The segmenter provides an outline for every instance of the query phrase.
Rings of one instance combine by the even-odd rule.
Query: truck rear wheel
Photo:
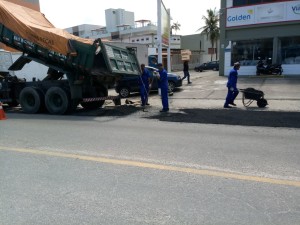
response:
[[[30,114],[34,114],[40,111],[44,108],[44,98],[43,93],[39,90],[33,87],[25,87],[21,92],[19,98],[20,104],[24,112]]]
[[[94,102],[82,102],[80,103],[83,108],[88,110],[92,110],[100,108],[103,104],[102,101],[96,101]]]
[[[56,114],[61,115],[67,113],[70,108],[70,104],[71,100],[69,93],[63,89],[59,87],[51,87],[46,93],[45,97],[45,101],[46,107],[49,113],[52,114]]]
[[[86,102],[82,102],[80,103],[83,108],[88,110],[92,110],[100,108],[104,104],[105,100],[100,100],[102,101]],[[96,93],[90,94],[88,96],[84,96],[89,98],[100,97],[107,97],[107,91],[106,91],[102,88],[98,88],[96,91]]]

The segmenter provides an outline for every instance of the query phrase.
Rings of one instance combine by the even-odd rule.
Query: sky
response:
[[[147,19],[155,23],[157,22],[157,0],[78,0],[39,0],[41,11],[46,17],[55,27],[64,29],[70,27],[83,24],[92,24],[105,26],[105,10],[111,8],[116,9],[120,8],[126,11],[134,12],[135,20]],[[179,31],[175,34],[182,35],[186,35],[198,33],[197,30],[205,25],[202,17],[207,15],[206,9],[220,9],[220,0],[187,0],[183,1],[179,0],[163,0],[165,7],[170,9],[172,19],[171,24],[177,22],[181,25]]]

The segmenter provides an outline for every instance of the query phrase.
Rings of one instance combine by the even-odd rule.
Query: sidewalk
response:
[[[237,109],[242,110],[271,111],[300,112],[300,76],[295,77],[273,76],[240,76],[238,80],[238,88],[243,88],[252,87],[256,89],[264,91],[265,97],[269,104],[266,108],[258,108],[255,100],[249,107],[245,107],[242,102],[242,93],[239,94],[236,100]],[[227,77],[219,76],[217,71],[210,71],[198,72],[190,71],[192,84],[188,86],[186,80],[183,81],[183,86],[176,91],[174,93],[169,99],[170,110],[191,109],[223,109],[224,101],[227,93],[226,83],[227,81]],[[160,109],[161,107],[161,100],[157,93],[158,92],[152,92],[149,97],[149,102],[153,110]],[[133,94],[129,99],[134,102],[138,107],[140,98],[138,94]],[[183,76],[183,72],[174,72],[182,76]],[[121,103],[125,105],[125,99],[122,99]],[[224,109],[225,110],[235,110],[233,109]]]

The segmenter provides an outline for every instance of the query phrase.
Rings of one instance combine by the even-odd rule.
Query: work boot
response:
[[[168,112],[170,110],[168,109],[164,109],[160,110],[160,112]]]

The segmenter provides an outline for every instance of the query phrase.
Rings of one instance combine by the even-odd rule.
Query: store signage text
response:
[[[295,6],[292,6],[292,9],[295,14],[300,14],[300,4],[299,4]]]
[[[251,15],[236,15],[234,16],[228,16],[227,21],[230,22],[239,21],[243,21],[250,20],[251,19]]]
[[[238,7],[228,8],[227,10],[226,27],[244,26],[258,24],[273,23],[289,21],[296,21],[300,20],[300,1],[288,1],[286,2],[263,4],[255,5],[242,7]]]

